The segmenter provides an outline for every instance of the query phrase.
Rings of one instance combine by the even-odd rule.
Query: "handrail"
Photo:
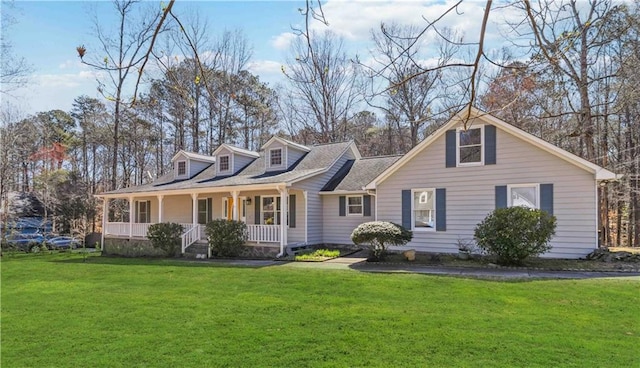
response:
[[[186,231],[182,236],[182,247],[181,251],[183,255],[184,254],[187,247],[191,245],[200,239],[200,225],[198,224],[194,224],[191,228]]]

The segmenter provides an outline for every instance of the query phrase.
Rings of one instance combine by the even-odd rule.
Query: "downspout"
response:
[[[367,192],[367,194],[374,197],[375,208],[374,213],[374,221],[378,221],[378,212],[377,195],[376,190],[369,189],[365,191]]]

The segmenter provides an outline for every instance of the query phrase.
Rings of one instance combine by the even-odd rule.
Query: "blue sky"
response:
[[[28,86],[13,93],[15,98],[3,97],[3,104],[8,102],[17,106],[24,115],[54,109],[69,110],[74,99],[83,94],[98,98],[95,71],[79,62],[75,48],[83,43],[90,52],[97,44],[92,35],[92,21],[89,8],[95,7],[100,15],[100,23],[108,25],[113,19],[113,5],[107,1],[87,2],[57,1],[15,1],[14,6],[10,11],[17,21],[5,36],[13,45],[13,51],[17,56],[25,58],[33,67],[34,71]],[[285,62],[286,53],[291,36],[291,26],[301,24],[303,19],[297,9],[304,6],[304,1],[179,1],[175,3],[173,10],[177,14],[186,14],[192,10],[207,19],[212,38],[218,37],[224,29],[242,29],[253,48],[250,70],[272,86],[284,80],[279,69]],[[355,1],[330,0],[322,2],[329,27],[314,23],[316,29],[328,28],[344,38],[346,47],[351,55],[357,53],[366,58],[370,29],[379,27],[380,22],[398,21],[403,24],[424,25],[423,15],[432,20],[455,2],[451,0],[435,1]],[[472,38],[479,28],[484,1],[467,1],[462,9],[463,15],[453,15],[443,20],[442,24],[458,28]],[[160,6],[161,1],[146,1],[147,5]],[[489,38],[498,37],[494,29]]]

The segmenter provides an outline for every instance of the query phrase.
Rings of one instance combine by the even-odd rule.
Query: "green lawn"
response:
[[[163,260],[118,259],[92,256],[85,264],[78,254],[4,256],[1,263],[1,367],[197,367],[218,366],[241,367],[303,367],[307,366],[374,367],[640,367],[640,281],[631,278],[571,281],[504,282],[407,274],[369,274],[353,271],[295,268],[284,265],[262,268],[244,268]]]

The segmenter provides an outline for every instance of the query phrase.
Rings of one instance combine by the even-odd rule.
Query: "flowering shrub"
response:
[[[385,257],[388,246],[399,246],[404,245],[412,239],[413,235],[411,231],[406,229],[399,225],[391,222],[375,221],[361,224],[352,231],[351,238],[356,245],[366,245],[370,248],[372,260],[381,260]]]
[[[150,225],[148,229],[147,236],[154,248],[163,250],[167,256],[171,257],[179,255],[181,248],[181,238],[183,231],[183,226],[176,223],[159,223]]]
[[[498,208],[488,215],[481,223],[476,226],[474,234],[478,247],[490,254],[497,256],[497,262],[504,265],[521,264],[524,259],[530,256],[537,256],[551,249],[548,243],[555,233],[556,223],[556,217],[544,211],[522,207]]]
[[[241,254],[245,246],[248,236],[247,226],[244,222],[222,219],[218,219],[207,223],[205,231],[209,240],[209,246],[212,251],[212,256],[217,257],[236,257]]]

